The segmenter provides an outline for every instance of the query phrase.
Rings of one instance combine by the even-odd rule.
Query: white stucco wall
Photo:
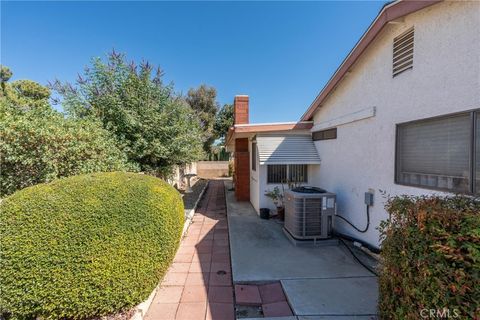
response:
[[[382,197],[379,190],[384,190],[389,194],[431,194],[435,191],[394,184],[395,125],[402,122],[473,109],[480,108],[480,2],[444,2],[429,7],[405,17],[403,24],[388,24],[353,67],[351,71],[314,115],[314,124],[337,118],[368,107],[376,107],[376,116],[348,124],[338,126],[337,140],[315,141],[322,163],[312,175],[315,184],[337,194],[338,212],[360,227],[366,224],[364,193],[370,189],[375,190],[375,205],[370,209],[371,225],[367,234],[360,234],[340,220],[336,220],[336,228],[341,232],[363,240],[374,245],[379,246],[379,234],[376,229],[380,221],[387,218]],[[412,26],[415,27],[414,68],[392,78],[392,39]]]
[[[259,199],[259,208],[269,208],[272,210],[276,210],[275,206],[272,200],[264,195],[267,192],[274,189],[275,187],[279,187],[280,191],[283,193],[282,184],[271,184],[267,183],[267,165],[261,165],[259,173],[260,174],[259,185],[260,196]],[[311,176],[318,172],[319,165],[308,165],[307,183],[302,183],[302,185],[306,185],[311,186],[313,181]],[[284,185],[285,190],[288,190],[288,185]],[[259,213],[259,210],[256,211]]]
[[[280,191],[282,191],[282,184],[268,184],[267,181],[267,165],[261,165],[260,168],[260,207],[263,208],[269,208],[272,210],[276,210],[276,208],[272,200],[264,195],[267,192],[274,189],[275,187],[279,187]],[[289,188],[286,185],[285,188]]]
[[[252,141],[250,138],[249,143],[249,150],[250,158],[249,162],[250,168],[250,201],[252,205],[258,214],[259,213],[260,203],[260,190],[259,183],[260,185],[259,179],[260,173],[258,153],[257,151],[257,156],[255,160],[256,162],[256,171],[252,170]]]

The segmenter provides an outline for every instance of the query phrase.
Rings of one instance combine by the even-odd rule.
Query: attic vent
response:
[[[413,27],[401,35],[395,38],[393,44],[393,77],[394,77],[406,70],[413,68],[413,62],[414,40],[414,29]]]

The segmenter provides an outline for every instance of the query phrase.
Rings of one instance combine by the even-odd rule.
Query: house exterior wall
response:
[[[275,184],[267,183],[267,165],[259,165],[259,208],[269,208],[272,210],[277,210],[272,200],[264,195],[268,191],[272,190],[276,187],[279,187],[280,191],[283,191],[282,184]],[[307,167],[308,172],[307,183],[302,183],[302,185],[317,186],[313,183],[317,181],[312,178],[314,174],[318,172],[319,165],[312,165],[312,164]],[[288,190],[288,186],[285,184],[284,186],[285,190]],[[256,208],[257,214],[260,211]]]
[[[257,151],[257,155],[256,159],[252,159],[252,156],[251,155],[250,157],[250,163],[249,161],[250,169],[250,201],[256,212],[259,213],[260,203],[260,196],[261,198],[260,189],[260,170],[258,153]],[[256,160],[256,170],[252,170],[252,160]],[[250,140],[249,145],[249,146],[250,156],[252,153],[252,140]]]
[[[282,192],[282,184],[271,184],[267,183],[267,165],[261,165],[260,168],[260,184],[259,188],[260,196],[260,207],[263,208],[269,208],[272,210],[276,210],[276,208],[271,198],[265,197],[265,193],[269,191],[274,189],[275,187],[279,187]]]
[[[414,120],[480,108],[480,2],[442,2],[406,16],[401,24],[388,24],[359,59],[350,72],[340,83],[314,115],[314,125],[339,118],[347,118],[354,112],[374,106],[377,113],[373,117],[337,126],[337,139],[316,141],[315,145],[322,161],[319,167],[313,169],[311,177],[313,185],[317,185],[337,194],[337,211],[361,229],[366,223],[366,208],[363,193],[373,189],[375,202],[370,209],[371,224],[368,233],[360,234],[338,218],[334,227],[342,233],[347,234],[376,246],[380,246],[377,225],[388,217],[384,207],[385,200],[380,193],[380,189],[391,195],[408,194],[414,195],[440,193],[436,191],[394,184],[396,124]],[[413,26],[415,30],[413,69],[392,78],[392,51],[393,39]]]
[[[267,165],[260,165],[259,153],[257,151],[256,164],[256,170],[252,170],[252,144],[255,139],[255,135],[253,134],[249,139],[249,150],[250,158],[249,162],[250,178],[250,201],[258,215],[260,208],[269,208],[272,210],[276,210],[272,200],[264,195],[266,191],[271,190],[277,185],[282,190],[282,184],[267,184]],[[269,133],[276,135],[280,134],[289,135],[302,135],[309,134],[309,130],[297,130],[295,131],[275,131]],[[308,178],[310,183],[311,176],[319,170],[315,169],[319,165],[308,165]],[[305,183],[304,185],[309,185],[309,183]]]

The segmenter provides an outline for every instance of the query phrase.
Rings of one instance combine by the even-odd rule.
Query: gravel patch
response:
[[[183,197],[184,207],[186,211],[189,210],[194,209],[194,207],[201,193],[205,186],[208,182],[208,180],[204,179],[198,179],[191,188],[192,188],[193,193],[183,193],[182,195]]]

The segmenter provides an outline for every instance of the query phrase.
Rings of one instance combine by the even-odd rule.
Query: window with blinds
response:
[[[461,193],[474,193],[480,190],[480,123],[477,116],[478,111],[423,120],[397,125],[396,168],[396,183]],[[476,164],[472,165],[475,157]]]
[[[414,41],[414,29],[413,27],[401,35],[395,38],[393,42],[393,77],[405,71],[413,68]]]
[[[267,165],[267,183],[282,183],[295,182],[308,183],[308,165],[300,165],[292,164],[290,165]]]

